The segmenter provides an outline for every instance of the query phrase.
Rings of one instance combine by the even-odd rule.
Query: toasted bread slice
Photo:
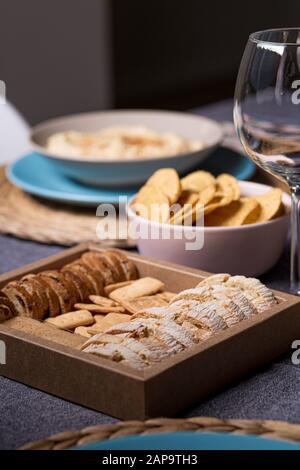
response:
[[[67,294],[66,302],[69,304],[71,308],[77,300],[78,296],[77,290],[73,282],[68,280],[61,271],[51,270],[49,271],[45,271],[44,274],[45,275],[51,278],[59,284],[64,288]]]
[[[62,273],[66,270],[75,272],[80,273],[84,283],[90,294],[97,294],[102,295],[103,290],[103,286],[101,277],[99,276],[95,270],[93,270],[82,263],[82,262],[78,261],[70,264],[63,268]]]
[[[123,253],[117,250],[110,250],[110,253],[112,253],[120,260],[121,266],[125,274],[126,281],[127,280],[134,280],[138,279],[138,272],[135,264]]]
[[[0,323],[2,323],[8,320],[14,316],[12,311],[8,306],[4,304],[0,304]]]
[[[112,272],[115,283],[121,282],[127,280],[126,278],[120,262],[118,258],[110,252],[102,252],[100,256],[103,261],[107,264]]]
[[[91,269],[93,269],[99,273],[102,277],[104,286],[105,286],[114,282],[113,276],[111,271],[107,266],[102,260],[99,253],[93,252],[87,252],[82,255],[81,260],[85,265]]]
[[[64,276],[70,281],[72,281],[74,285],[77,290],[78,296],[78,301],[83,302],[88,299],[89,293],[89,292],[85,285],[84,280],[79,276],[78,272],[65,270],[64,272]]]
[[[35,281],[34,277],[30,279],[22,279],[21,282],[22,287],[26,290],[31,297],[33,302],[33,306],[34,316],[33,318],[41,320],[47,316],[49,308],[48,301],[45,293],[38,282]]]
[[[66,283],[63,283],[54,276],[53,277],[53,273],[47,272],[43,272],[38,275],[50,286],[50,287],[56,294],[58,298],[60,309],[59,313],[62,314],[66,313],[71,310],[72,306],[73,298],[72,294],[68,288],[66,287]]]
[[[17,315],[26,316],[33,318],[35,314],[34,309],[33,302],[30,294],[22,287],[18,281],[11,281],[2,290],[7,296],[11,301],[17,314]]]
[[[14,317],[15,315],[16,317],[17,313],[14,307],[13,303],[6,294],[2,291],[0,291],[0,305],[7,306],[11,311]]]
[[[60,312],[60,307],[59,300],[58,296],[52,286],[44,280],[41,276],[37,275],[36,274],[35,281],[39,283],[41,287],[44,291],[47,298],[48,304],[48,311],[46,315],[48,318],[48,316],[53,317],[57,316]],[[26,278],[29,276],[27,274]]]

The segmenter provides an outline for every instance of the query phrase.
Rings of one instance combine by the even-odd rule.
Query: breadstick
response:
[[[64,314],[62,314],[56,317],[46,319],[45,321],[52,324],[61,329],[74,329],[80,326],[85,326],[94,324],[94,319],[92,315],[89,311],[85,310],[77,310],[79,311],[74,311]]]
[[[112,299],[121,303],[123,301],[127,302],[138,297],[154,294],[160,291],[164,288],[164,284],[157,279],[149,277],[145,277],[135,281],[133,281],[131,285],[117,289],[110,293],[109,296]]]
[[[89,295],[89,300],[93,303],[102,306],[117,306],[117,303],[109,298],[97,295]]]
[[[102,313],[104,314],[112,312],[118,312],[120,313],[125,311],[125,309],[121,306],[116,307],[108,306],[101,306],[93,304],[87,304],[79,303],[74,305],[74,308],[80,310],[88,310],[89,312],[98,313]]]

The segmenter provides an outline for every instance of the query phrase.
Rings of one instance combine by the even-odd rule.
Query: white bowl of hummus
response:
[[[35,126],[32,130],[30,139],[33,150],[40,155],[50,160],[67,176],[75,179],[86,184],[107,187],[125,187],[143,184],[151,174],[159,168],[166,166],[175,168],[179,174],[183,174],[194,168],[212,152],[221,142],[223,137],[221,128],[218,123],[206,118],[186,113],[163,111],[122,110],[120,111],[110,111],[94,112],[68,116],[50,120]]]

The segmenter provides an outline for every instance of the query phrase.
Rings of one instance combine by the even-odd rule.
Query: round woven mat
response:
[[[6,179],[4,166],[0,166],[0,233],[10,234],[22,238],[45,243],[54,243],[68,246],[82,242],[99,242],[96,232],[97,225],[101,219],[96,216],[96,209],[83,208],[79,207],[74,208],[66,205],[50,202],[33,197],[13,185]],[[127,240],[119,240],[112,237],[112,239],[104,242],[110,245],[123,247],[133,245]]]
[[[102,424],[84,428],[78,431],[63,432],[38,441],[32,442],[23,446],[20,450],[59,450],[104,440],[107,439],[113,439],[133,435],[140,435],[156,433],[182,431],[205,432],[222,432],[226,433],[258,435],[270,439],[281,439],[299,443],[300,441],[300,425],[280,421],[260,420],[241,420],[235,419],[223,420],[212,417],[193,417],[186,419],[176,419],[162,418],[152,419],[145,421],[129,421],[119,422],[115,424]]]

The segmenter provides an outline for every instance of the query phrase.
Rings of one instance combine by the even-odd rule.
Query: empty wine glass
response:
[[[257,32],[250,35],[241,63],[238,75],[235,93],[234,108],[234,119],[237,132],[241,142],[248,156],[258,165],[268,172],[287,182],[290,188],[292,196],[291,217],[291,269],[290,273],[291,291],[300,295],[300,280],[299,276],[300,268],[299,240],[300,170],[300,28],[289,28],[285,29],[275,29]]]

